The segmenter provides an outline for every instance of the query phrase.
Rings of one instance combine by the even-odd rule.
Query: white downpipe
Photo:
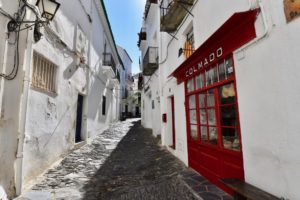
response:
[[[23,185],[23,160],[24,156],[23,154],[25,137],[26,119],[28,96],[30,84],[30,75],[32,52],[32,45],[33,43],[32,38],[32,34],[29,34],[30,30],[27,31],[26,43],[25,45],[26,49],[24,55],[24,65],[23,69],[25,73],[23,79],[23,93],[21,98],[19,116],[18,136],[18,140],[16,164],[16,194],[19,195],[21,194]],[[29,14],[27,18],[31,20],[31,14]]]
[[[251,41],[235,51],[235,53],[237,53],[241,52],[245,50],[262,39],[267,36],[267,35],[269,31],[269,26],[267,21],[266,12],[264,6],[262,2],[262,0],[259,0],[255,2],[258,3],[259,8],[260,8],[263,20],[264,30],[263,34],[261,36],[257,37]],[[257,7],[256,4],[251,3],[254,1],[250,0],[249,1],[249,5],[250,9]]]

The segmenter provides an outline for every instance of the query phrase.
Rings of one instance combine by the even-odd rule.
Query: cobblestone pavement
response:
[[[210,200],[231,200],[232,198],[227,195],[200,175],[185,167],[182,163],[163,148],[156,144],[159,142],[151,135],[151,131],[143,128],[137,118],[113,124],[105,131],[94,139],[92,143],[86,145],[70,154],[56,167],[48,171],[42,178],[42,180],[21,196],[17,200],[70,200],[83,199],[92,200],[96,199],[111,200],[187,200],[199,199]]]

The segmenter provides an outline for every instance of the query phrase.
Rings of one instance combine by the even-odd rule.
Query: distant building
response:
[[[0,108],[0,183],[10,198],[21,192],[25,188],[27,183],[43,172],[63,155],[75,147],[83,144],[88,140],[107,128],[110,123],[119,119],[120,115],[120,72],[123,67],[112,33],[103,2],[96,0],[75,1],[69,0],[59,1],[60,7],[50,24],[40,28],[25,29],[25,24],[15,27],[13,23],[8,23],[17,11],[27,2],[25,6],[27,15],[22,12],[18,20],[33,21],[37,19],[33,11],[37,7],[32,7],[37,1],[30,0],[21,2],[21,7],[19,7],[19,1],[1,1],[0,24],[2,28],[0,32],[0,61],[1,65]],[[18,35],[18,31],[7,34],[6,26],[10,29],[22,30]],[[43,33],[40,41],[34,42],[39,39],[39,32]]]
[[[300,128],[299,83],[300,72],[298,68],[300,47],[299,43],[300,25],[299,11],[300,7],[300,0],[290,1],[245,0],[237,1],[206,1],[188,0],[184,1],[166,0],[146,0],[144,20],[139,35],[138,45],[141,51],[141,70],[143,75],[142,102],[142,124],[148,128],[152,128],[154,136],[161,135],[163,145],[186,164],[229,193],[232,191],[219,182],[223,178],[238,178],[279,197],[292,200],[300,199],[299,183],[300,171],[300,134],[298,134]]]
[[[134,83],[132,82],[134,81],[132,75],[132,61],[127,51],[121,47],[119,45],[118,47],[118,51],[123,63],[124,67],[121,74],[121,100],[121,107],[120,112],[121,110],[121,115],[120,115],[122,119],[123,119],[134,116],[133,115],[132,110],[132,103],[130,99],[131,99],[132,93],[132,87]]]

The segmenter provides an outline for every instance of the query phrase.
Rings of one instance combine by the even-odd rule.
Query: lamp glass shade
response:
[[[41,13],[42,17],[47,18],[45,19],[51,20],[53,19],[60,5],[60,4],[53,0],[38,0],[37,3],[37,5]]]

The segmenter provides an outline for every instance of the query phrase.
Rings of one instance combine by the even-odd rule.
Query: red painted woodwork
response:
[[[228,178],[236,178],[244,180],[244,175],[242,149],[242,138],[239,124],[238,101],[236,91],[234,67],[234,63],[232,63],[232,72],[224,79],[220,80],[220,74],[218,74],[218,81],[210,84],[206,81],[207,72],[216,66],[220,67],[223,59],[226,66],[226,59],[232,58],[232,52],[256,37],[255,27],[254,25],[259,9],[237,13],[233,15],[205,42],[196,50],[194,54],[178,67],[171,75],[177,78],[177,84],[185,82],[186,105],[188,148],[188,155],[189,165],[211,181],[229,193],[232,193],[232,190],[224,186],[219,179]],[[214,95],[215,103],[212,107],[207,105],[207,95],[205,97],[207,124],[203,125],[200,119],[205,119],[205,115],[201,115],[200,110],[203,109],[199,107],[199,94],[206,93],[209,91]],[[221,102],[220,98],[221,94],[219,93],[224,85],[231,85],[231,91],[235,93],[234,98],[234,102],[227,103]],[[226,134],[229,129],[235,133],[239,143],[239,149],[227,148],[225,144],[227,139]],[[231,108],[231,112],[235,112],[236,125],[228,125],[224,124],[224,109]],[[210,125],[208,121],[208,109],[214,109],[215,117],[216,121],[214,125]],[[196,88],[196,81],[193,79],[200,76],[200,74],[204,74],[204,81],[205,85],[200,88]],[[195,106],[190,106],[189,97],[195,94]],[[214,132],[217,136],[216,140],[209,140],[213,138],[210,132],[210,127],[215,128]],[[207,127],[207,138],[205,138],[205,129],[200,129],[200,127]],[[189,87],[194,87],[194,91],[189,91]],[[193,78],[192,86],[188,85]],[[196,131],[190,127],[197,127]],[[201,131],[204,131],[203,135],[201,135]],[[190,119],[191,115],[194,119]]]
[[[172,117],[172,144],[173,142],[172,147],[174,149],[176,149],[176,137],[175,122],[175,109],[174,100],[174,96],[171,97],[171,101]]]
[[[240,47],[250,41],[256,37],[255,24],[256,19],[260,9],[250,10],[250,11],[235,13],[209,38],[184,62],[170,75],[176,77],[179,84],[191,77],[186,77],[186,72],[192,67],[198,66],[199,62],[209,57],[210,54],[217,51],[218,48],[222,47],[222,56],[218,59],[221,59],[225,57],[236,49]],[[213,62],[209,63],[209,65],[213,65],[217,60],[216,58]]]

